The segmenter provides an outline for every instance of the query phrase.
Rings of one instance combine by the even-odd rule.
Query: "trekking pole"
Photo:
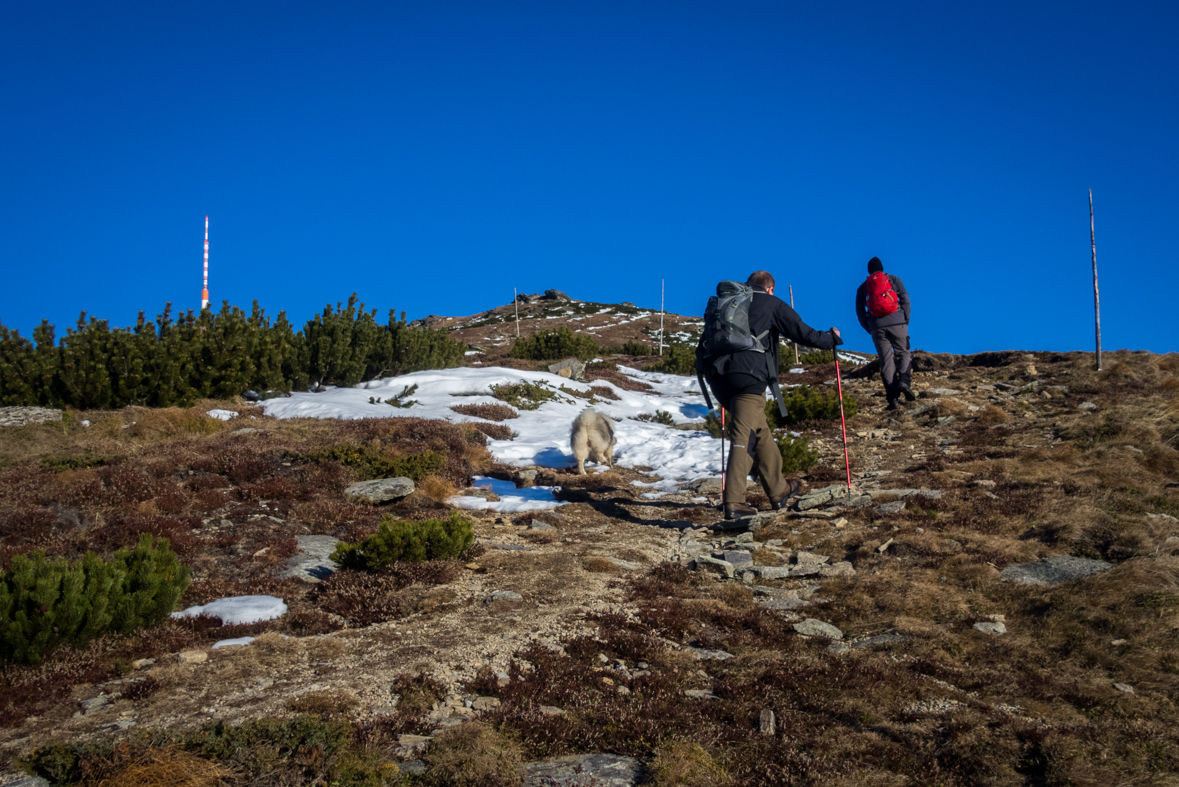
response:
[[[850,495],[851,489],[850,462],[849,458],[846,428],[846,421],[844,413],[844,408],[842,396],[841,377],[839,367],[837,345],[833,344],[832,348],[836,371],[837,387],[841,417],[842,435],[845,458],[845,466],[847,483],[847,487]],[[837,338],[832,328],[832,334],[833,340]]]

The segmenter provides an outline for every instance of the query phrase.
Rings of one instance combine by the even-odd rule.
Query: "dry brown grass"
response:
[[[443,502],[457,494],[458,488],[448,480],[434,476],[428,476],[420,481],[416,486],[417,490],[421,492],[431,499],[439,502]]]
[[[129,765],[113,776],[98,782],[98,787],[216,787],[235,780],[236,773],[222,765],[191,754],[168,747],[169,748],[147,750],[146,761]]]
[[[656,749],[649,767],[650,777],[649,783],[657,787],[724,787],[735,784],[734,780],[708,750],[696,743],[669,741]]]
[[[464,787],[514,787],[522,783],[522,750],[517,742],[494,729],[478,722],[466,722],[445,730],[435,738],[427,755],[429,766],[427,775],[434,783]]]
[[[286,704],[287,710],[296,713],[314,715],[324,719],[335,720],[345,719],[350,716],[357,707],[359,702],[355,695],[349,692],[338,689],[325,689],[305,693],[291,699]]]
[[[1002,409],[992,404],[988,404],[978,415],[978,422],[988,425],[993,425],[1009,423],[1011,420],[1010,416]]]
[[[508,405],[482,403],[480,404],[467,404],[453,405],[449,408],[455,412],[466,415],[498,422],[518,418],[519,414],[516,410]]]

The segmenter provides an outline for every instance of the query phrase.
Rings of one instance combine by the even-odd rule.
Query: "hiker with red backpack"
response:
[[[856,295],[856,311],[861,326],[871,334],[879,358],[880,368],[889,410],[898,410],[898,399],[903,395],[910,402],[916,397],[911,388],[911,357],[908,327],[910,316],[910,301],[902,280],[897,276],[885,273],[880,259],[874,256],[868,263],[869,278],[858,288]]]
[[[705,309],[705,325],[697,350],[697,374],[706,403],[712,409],[709,388],[728,415],[728,435],[733,445],[723,477],[722,503],[725,520],[757,514],[757,510],[745,503],[748,476],[754,466],[773,510],[783,509],[802,490],[800,481],[782,476],[782,457],[766,418],[766,390],[769,386],[784,418],[787,413],[778,382],[778,350],[780,338],[823,349],[832,349],[843,342],[836,328],[821,333],[806,325],[788,304],[774,296],[775,280],[767,271],[757,271],[744,283],[722,281]]]

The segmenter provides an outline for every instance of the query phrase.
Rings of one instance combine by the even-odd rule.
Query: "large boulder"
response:
[[[570,787],[593,784],[597,787],[631,787],[641,781],[645,776],[644,768],[639,760],[621,755],[598,753],[600,754],[572,755],[525,764],[524,787]]]
[[[1113,564],[1104,561],[1070,556],[1057,555],[1047,558],[1036,563],[1009,565],[999,573],[1002,578],[1013,582],[1025,584],[1054,585],[1075,579],[1086,577],[1109,570]]]
[[[414,492],[415,488],[413,480],[406,477],[397,477],[359,482],[346,488],[344,494],[351,501],[371,504],[375,505],[403,498]]]
[[[563,303],[567,303],[572,302],[572,299],[566,294],[560,291],[551,289],[544,292],[544,300],[551,300]]]
[[[548,372],[577,381],[582,381],[585,368],[585,364],[575,358],[568,358],[552,364],[548,367]]]

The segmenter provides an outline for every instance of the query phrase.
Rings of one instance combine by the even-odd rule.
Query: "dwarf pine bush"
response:
[[[336,462],[351,468],[357,480],[368,480],[398,477],[407,477],[416,482],[439,471],[446,463],[445,455],[437,451],[427,451],[402,457],[390,458],[381,449],[367,445],[340,444],[308,452],[304,455],[305,459],[318,462]]]
[[[840,407],[838,394],[833,391],[825,393],[808,386],[799,386],[782,392],[788,413],[786,417],[782,417],[775,400],[768,400],[766,404],[766,416],[769,425],[773,430],[807,420],[840,420]],[[857,400],[848,392],[843,396],[844,414],[847,419],[857,414]]]
[[[809,441],[805,436],[796,438],[787,434],[776,441],[782,458],[782,473],[788,475],[792,473],[806,471],[818,463],[820,457],[817,451],[811,448]]]
[[[104,633],[123,634],[164,621],[189,583],[189,573],[163,538],[154,544],[151,534],[143,534],[136,548],[119,550],[108,563],[91,552],[72,564],[61,558],[49,562],[43,550],[13,557],[12,569],[0,576],[0,661],[39,664],[45,653],[62,644],[80,647]]]
[[[664,347],[664,353],[661,360],[644,368],[645,371],[683,375],[696,375],[696,360],[695,349],[687,345],[669,345]]]
[[[547,331],[528,337],[516,339],[508,357],[532,360],[550,360],[572,356],[584,360],[590,359],[602,352],[596,340],[590,336],[576,334],[567,327],[562,326],[554,331]]]
[[[456,557],[474,543],[472,524],[454,512],[446,520],[428,519],[416,522],[397,520],[389,514],[380,521],[378,532],[358,544],[340,543],[330,557],[344,568],[372,572],[380,572],[394,562],[419,562],[429,560],[443,560]]]

